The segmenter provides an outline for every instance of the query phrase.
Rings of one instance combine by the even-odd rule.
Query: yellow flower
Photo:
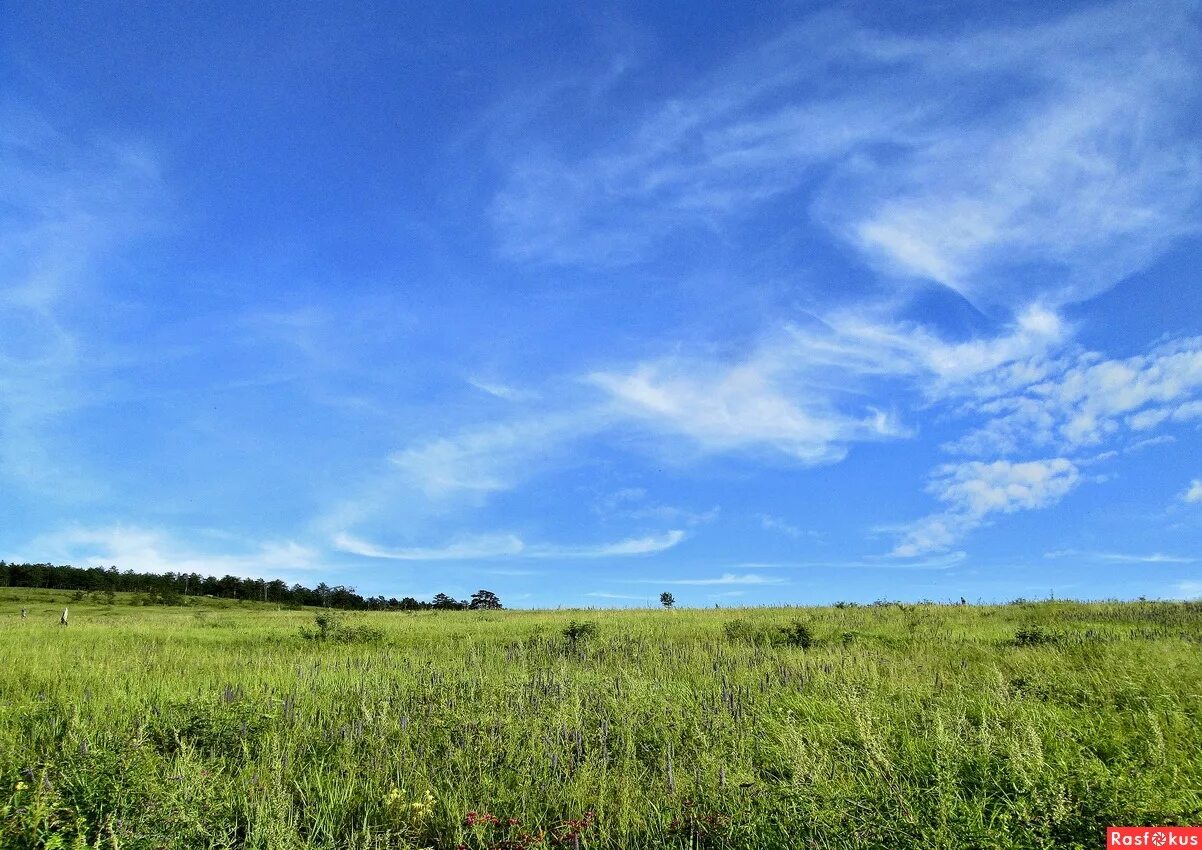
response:
[[[15,790],[20,791],[25,789],[28,787],[26,783],[22,781],[18,781],[15,786]]]

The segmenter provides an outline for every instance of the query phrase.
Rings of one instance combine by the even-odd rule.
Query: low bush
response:
[[[808,649],[814,645],[815,639],[812,630],[804,621],[796,620],[779,630],[779,640],[782,645],[804,649]]]
[[[1023,626],[1017,630],[1013,642],[1015,646],[1027,646],[1053,644],[1059,643],[1063,638],[1060,634],[1045,629],[1039,625]]]
[[[756,624],[746,619],[740,618],[727,622],[723,628],[726,638],[732,642],[756,645],[767,645],[774,642],[774,630],[770,627]]]
[[[562,633],[564,638],[570,645],[574,646],[580,643],[590,640],[596,636],[598,629],[596,623],[589,621],[578,621],[572,620],[564,629]]]
[[[301,636],[308,640],[339,643],[370,644],[382,642],[384,635],[383,631],[377,628],[360,624],[350,624],[344,616],[331,611],[325,611],[314,616],[315,629],[301,628]]]
[[[755,623],[746,619],[739,618],[727,622],[723,628],[726,638],[732,642],[764,646],[768,645],[794,647],[806,649],[814,645],[815,639],[809,625],[798,619],[783,627],[775,627]]]

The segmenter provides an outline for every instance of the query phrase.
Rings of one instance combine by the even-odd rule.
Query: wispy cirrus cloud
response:
[[[922,519],[912,524],[891,553],[898,557],[910,557],[947,549],[970,531],[984,523],[992,515],[1045,508],[1055,504],[1080,483],[1082,477],[1077,466],[1064,457],[1017,463],[1001,460],[989,463],[977,462],[945,465],[937,468],[927,490],[948,506],[946,510]]]
[[[667,361],[640,364],[626,373],[595,373],[590,379],[608,394],[617,413],[663,431],[687,436],[704,450],[717,452],[767,447],[809,465],[842,460],[847,442],[900,436],[902,429],[884,410],[867,410],[860,414],[840,412],[827,398],[800,399],[787,391],[783,365],[761,356],[750,362],[726,367],[697,362]]]
[[[735,569],[792,569],[805,570],[809,569],[864,570],[946,570],[961,566],[966,562],[968,555],[963,551],[955,551],[941,554],[907,558],[893,555],[875,555],[863,558],[840,560],[833,559],[766,562],[747,562],[734,565]],[[881,529],[892,532],[897,529]]]
[[[497,424],[489,424],[418,442],[395,453],[389,459],[392,467],[409,483],[428,497],[441,498],[463,495],[482,495],[509,489],[533,474],[558,455],[573,440],[606,427],[602,417],[583,410],[560,409]]]
[[[519,485],[571,446],[621,431],[651,437],[662,454],[735,454],[800,466],[838,463],[856,443],[909,439],[932,408],[968,429],[946,448],[981,460],[935,469],[929,490],[947,508],[909,526],[893,555],[914,557],[951,548],[979,525],[1006,513],[1052,507],[1081,482],[1079,451],[1128,432],[1140,434],[1202,416],[1196,340],[1178,340],[1122,361],[1076,347],[1061,306],[1097,294],[1150,263],[1202,223],[1202,144],[1188,127],[1202,91],[1202,36],[1188,2],[1099,5],[1026,24],[912,36],[867,28],[845,13],[813,15],[603,136],[580,134],[578,143],[523,145],[538,119],[509,130],[504,177],[489,209],[501,252],[520,262],[609,267],[646,261],[681,234],[715,234],[738,249],[744,224],[760,243],[774,228],[816,221],[881,275],[890,293],[873,303],[767,318],[757,340],[718,357],[701,348],[595,366],[581,381],[594,397],[515,412],[513,420],[417,441],[392,456],[392,469],[425,498],[484,497]],[[966,339],[896,316],[913,280],[947,286],[1006,319]],[[481,391],[517,402],[507,385],[476,382]],[[1018,459],[1035,448],[1049,460]]]
[[[758,514],[757,518],[762,529],[770,531],[775,531],[795,539],[805,536],[818,536],[816,532],[804,530],[794,524],[775,516],[768,514]]]
[[[649,500],[647,492],[644,488],[624,488],[609,494],[598,500],[594,510],[599,514],[607,518],[621,518],[642,521],[656,521],[666,523],[683,523],[690,526],[697,526],[707,524],[717,519],[721,512],[720,506],[715,505],[705,510],[696,510],[675,505],[662,504]]]
[[[1016,383],[1045,377],[1041,361],[1064,342],[1067,329],[1057,314],[1037,304],[1025,309],[995,337],[951,342],[921,326],[875,318],[863,312],[841,311],[803,326],[790,324],[767,336],[751,354],[735,362],[673,357],[591,374],[588,379],[608,395],[613,419],[625,418],[667,434],[686,436],[700,451],[714,453],[764,448],[809,465],[841,461],[851,443],[899,439],[913,434],[895,411],[871,399],[910,396],[912,400],[941,400],[981,392],[983,383],[1008,389]]]
[[[1199,558],[1156,552],[1144,554],[1115,552],[1084,551],[1072,549],[1065,549],[1046,552],[1043,557],[1050,559],[1070,559],[1086,561],[1140,564],[1183,564],[1196,563]]]
[[[776,329],[747,357],[731,362],[684,356],[648,361],[591,373],[582,380],[602,397],[520,409],[515,417],[417,441],[391,455],[389,466],[402,482],[429,499],[481,498],[513,488],[568,456],[572,446],[620,428],[639,429],[657,437],[680,438],[697,454],[715,454],[760,451],[808,465],[838,462],[854,442],[902,439],[913,434],[896,412],[869,401],[886,384],[925,397],[943,397],[964,386],[978,387],[984,375],[997,382],[1003,368],[1038,357],[1062,343],[1065,326],[1054,312],[1031,305],[996,337],[950,343],[927,329],[906,323],[888,322],[850,311],[833,314],[825,321]],[[714,518],[711,511],[674,517],[694,524]],[[650,518],[651,506],[623,509]],[[660,506],[660,518],[672,522],[671,508]]]
[[[514,402],[535,400],[540,396],[532,390],[518,388],[502,382],[492,381],[474,377],[466,378],[468,384],[486,394],[502,400]]]
[[[1198,25],[1190,3],[1125,3],[1097,6],[1040,25],[981,32],[944,41],[928,38],[902,66],[912,85],[939,80],[947,112],[937,107],[923,118],[937,123],[903,155],[843,168],[822,206],[835,227],[885,269],[939,281],[971,297],[1009,303],[1015,292],[1041,285],[1046,299],[1071,300],[1095,294],[1147,264],[1178,237],[1197,232],[1202,175],[1198,140],[1182,123],[1197,106],[1200,74]],[[1011,97],[986,98],[991,105],[965,117],[960,97],[980,94],[1000,77],[1022,85]],[[1008,278],[1024,267],[1023,284]]]
[[[540,262],[606,264],[637,262],[653,254],[669,235],[713,231],[737,242],[738,227],[786,196],[797,219],[808,210],[883,272],[940,282],[971,298],[1006,304],[1030,300],[1037,290],[1049,302],[1079,299],[1106,288],[1159,255],[1175,238],[1197,231],[1202,177],[1199,143],[1187,120],[1198,105],[1201,37],[1189,2],[1100,5],[1036,24],[913,37],[868,29],[846,14],[829,13],[812,16],[644,114],[618,140],[593,150],[504,147],[513,165],[491,208],[500,246],[511,257]]]
[[[480,536],[458,540],[440,547],[426,547],[392,548],[382,547],[347,533],[338,533],[332,540],[333,547],[340,551],[369,558],[410,561],[457,560],[482,559],[521,554],[525,549],[525,545],[519,537],[507,534]]]
[[[1180,497],[1183,502],[1190,503],[1195,503],[1202,502],[1202,479],[1193,479],[1190,484]]]
[[[133,144],[71,139],[34,114],[0,108],[0,260],[0,476],[55,498],[70,492],[97,492],[102,485],[94,481],[83,484],[78,464],[62,463],[70,454],[69,441],[55,441],[62,423],[96,394],[98,347],[92,320],[80,306],[95,296],[100,264],[130,240],[149,229],[163,192],[157,164],[148,151]]]
[[[773,585],[786,584],[787,580],[783,578],[774,576],[767,577],[753,573],[738,574],[734,573],[724,573],[720,576],[715,578],[659,579],[642,579],[632,580],[633,583],[646,584],[699,586],[722,585]]]
[[[335,548],[341,551],[370,558],[409,561],[464,560],[506,557],[557,559],[599,559],[649,555],[668,550],[683,542],[687,535],[683,530],[670,530],[665,533],[625,539],[616,542],[587,545],[528,544],[516,535],[508,534],[479,536],[457,540],[439,547],[386,548],[376,545],[344,532],[335,535],[332,542]]]

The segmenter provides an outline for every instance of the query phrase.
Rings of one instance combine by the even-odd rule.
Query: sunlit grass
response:
[[[70,602],[66,593],[0,589],[0,847],[144,848],[667,847],[1100,847],[1106,824],[1202,822],[1202,606],[1170,603],[1082,604],[1062,602],[991,607],[898,606],[804,609],[388,613],[352,616],[350,639],[322,639],[314,613],[203,599],[180,609]],[[571,641],[563,635],[571,621],[595,623],[596,633]],[[808,649],[787,644],[800,620],[814,642]],[[71,626],[56,625],[70,603]]]

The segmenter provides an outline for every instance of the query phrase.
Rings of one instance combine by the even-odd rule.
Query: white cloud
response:
[[[665,363],[641,365],[627,374],[595,374],[592,379],[611,396],[623,414],[663,425],[667,430],[684,433],[706,447],[719,450],[750,444],[769,444],[805,462],[818,463],[841,459],[843,450],[832,445],[856,426],[842,417],[804,410],[772,385],[770,376],[754,366],[737,366],[720,374],[698,375],[696,365]]]
[[[1018,463],[1001,460],[990,463],[972,462],[938,467],[927,490],[949,506],[944,512],[931,515],[912,524],[891,554],[899,557],[913,557],[927,552],[943,550],[986,521],[989,515],[1045,508],[1057,503],[1080,483],[1081,475],[1076,465],[1063,457]]]
[[[663,534],[629,539],[614,543],[591,547],[569,547],[547,546],[533,550],[533,554],[538,557],[574,557],[591,558],[651,554],[667,550],[676,546],[686,538],[686,533],[682,530],[671,530]]]
[[[1187,489],[1181,494],[1181,500],[1187,503],[1195,503],[1202,502],[1202,479],[1193,479]]]
[[[1021,446],[1049,446],[1067,451],[1101,443],[1126,431],[1143,432],[1167,423],[1202,417],[1202,413],[1202,338],[1187,338],[1159,345],[1145,354],[1122,359],[1107,359],[1093,352],[1078,351],[1030,369],[1032,375],[1042,376],[1024,385],[1013,385],[996,397],[970,401],[965,411],[986,416],[987,422],[950,446],[953,450],[969,453],[1013,452]]]
[[[692,526],[704,525],[716,520],[721,512],[720,506],[714,506],[704,511],[664,504],[652,503],[648,501],[648,492],[643,488],[623,488],[607,495],[599,500],[594,508],[595,512],[607,518],[622,518],[642,521],[651,520],[663,523],[682,523]]]
[[[841,461],[850,443],[900,438],[911,434],[895,414],[865,400],[886,390],[920,392],[930,400],[1005,389],[1046,376],[1046,372],[1035,364],[1064,341],[1068,331],[1057,314],[1039,305],[1029,305],[997,336],[948,343],[921,326],[883,321],[862,312],[840,311],[807,326],[790,326],[764,339],[749,355],[733,363],[676,357],[640,363],[628,368],[594,373],[589,379],[609,395],[615,417],[625,417],[670,434],[687,436],[700,450],[713,453],[766,448],[810,465]]]
[[[898,408],[914,399],[984,421],[948,448],[986,458],[1039,450],[1063,460],[1118,434],[1202,416],[1201,344],[1187,339],[1122,362],[1074,349],[1059,306],[1097,293],[1148,264],[1202,222],[1202,145],[1188,127],[1202,88],[1199,30],[1187,3],[1142,2],[1090,8],[1037,24],[916,37],[870,31],[843,14],[815,15],[605,136],[607,143],[572,149],[494,140],[510,168],[491,210],[503,253],[532,262],[604,264],[639,262],[679,231],[719,233],[737,247],[740,225],[770,208],[776,222],[784,205],[817,219],[888,275],[937,281],[982,304],[1001,305],[1015,316],[1009,328],[959,341],[892,317],[888,300],[871,309],[825,311],[819,322],[779,324],[749,349],[725,359],[687,353],[597,368],[586,380],[605,395],[605,407],[565,413],[575,424],[547,429],[533,418],[420,443],[393,456],[403,475],[427,496],[492,493],[516,485],[557,445],[619,425],[660,436],[660,448],[711,453],[757,452],[809,465],[839,462],[854,443],[911,436]],[[989,516],[1032,507],[1015,503],[1008,509],[955,505],[911,527],[896,553],[944,550]],[[757,241],[764,239],[764,217],[754,220]]]
[[[946,570],[962,565],[968,557],[966,552],[956,551],[932,556],[910,559],[899,558],[899,556],[871,556],[854,560],[818,560],[783,562],[747,562],[734,565],[735,569],[863,569],[886,570]],[[895,531],[899,529],[893,528],[886,530]]]
[[[1179,582],[1175,587],[1175,597],[1183,599],[1202,599],[1202,581],[1187,580]]]
[[[562,263],[631,263],[652,254],[670,233],[683,231],[729,233],[782,196],[818,182],[817,216],[885,271],[942,282],[972,297],[1012,305],[1039,293],[1052,304],[1087,297],[1146,265],[1178,237],[1198,231],[1202,148],[1188,121],[1198,107],[1200,38],[1190,2],[1137,2],[1099,6],[1034,25],[910,37],[871,31],[841,14],[817,14],[659,105],[603,149],[552,150],[519,137],[501,148],[511,171],[492,208],[502,249],[515,258]]]
[[[948,342],[922,326],[884,321],[865,313],[845,310],[826,317],[823,329],[792,330],[795,349],[789,357],[810,370],[839,368],[856,377],[905,377],[915,382],[927,397],[936,399],[966,395],[989,395],[1033,382],[1047,374],[1043,360],[1067,341],[1071,330],[1054,310],[1034,302],[1019,309],[1011,323],[992,336],[981,336],[959,342]]]
[[[488,535],[462,539],[440,547],[390,548],[381,547],[344,532],[335,535],[332,542],[336,549],[365,557],[409,561],[466,560],[511,557],[557,559],[625,557],[655,554],[674,547],[683,541],[687,535],[683,530],[671,530],[662,534],[626,539],[616,542],[592,545],[572,546],[549,544],[526,544],[520,537],[510,534]]]
[[[996,336],[948,343],[924,327],[880,320],[862,312],[840,311],[807,326],[787,326],[766,337],[746,356],[733,362],[678,356],[591,373],[586,382],[606,394],[605,405],[570,405],[415,443],[389,458],[404,482],[434,501],[465,496],[477,498],[513,488],[562,456],[571,444],[622,425],[639,427],[661,437],[686,437],[691,448],[702,453],[770,452],[809,465],[839,462],[853,442],[897,439],[912,434],[895,413],[865,401],[889,382],[933,400],[964,392],[982,392],[985,385],[1006,386],[1046,374],[1029,364],[1061,344],[1068,331],[1057,314],[1039,305],[1030,305]],[[703,513],[661,504],[619,508],[619,503],[636,501],[629,492],[601,508],[636,518],[699,524],[716,518],[717,508]],[[339,513],[347,523],[358,520],[365,511],[350,506]],[[680,440],[662,443],[679,451]]]
[[[508,401],[527,401],[537,399],[539,395],[534,392],[517,388],[504,383],[474,378],[467,378],[467,384],[491,396]]]
[[[767,514],[759,514],[758,518],[762,529],[772,531],[776,531],[792,538],[799,538],[805,535],[812,536],[816,536],[815,532],[807,532],[784,520]]]
[[[571,440],[604,426],[600,416],[561,411],[540,417],[531,417],[511,422],[464,430],[457,434],[417,443],[392,455],[390,461],[406,480],[429,497],[438,498],[466,494],[480,494],[508,490],[534,472],[533,458],[546,460],[557,455]]]
[[[160,573],[171,572],[221,576],[226,574],[254,578],[285,578],[298,572],[322,568],[319,553],[312,548],[290,540],[264,542],[238,553],[205,553],[179,541],[165,531],[119,525],[99,528],[73,528],[40,536],[26,547],[38,561],[49,559],[87,566],[117,566],[122,569]]]
[[[1179,564],[1196,563],[1197,558],[1161,553],[1136,554],[1113,552],[1095,552],[1066,549],[1044,553],[1044,557],[1050,559],[1064,559],[1069,558],[1077,560],[1122,563],[1161,564]]]
[[[725,573],[717,578],[691,579],[647,579],[635,580],[635,583],[666,585],[695,585],[699,586],[718,585],[773,585],[787,583],[785,579],[777,577],[766,577],[752,573],[741,574]]]
[[[1005,107],[948,123],[936,115],[936,127],[902,159],[849,169],[823,206],[837,228],[886,269],[943,282],[970,297],[1009,300],[1015,288],[1007,273],[1024,264],[1040,264],[1057,282],[1046,286],[1045,297],[1070,300],[1092,295],[1147,264],[1177,238],[1197,230],[1201,178],[1198,141],[1178,129],[1175,122],[1191,110],[1199,80],[1197,26],[1180,16],[1186,4],[1164,8],[1172,23],[1156,20],[1150,6],[1105,7],[1026,31],[970,37],[944,55],[928,54],[918,63],[921,75],[946,73],[951,85],[975,87],[1000,74],[1023,80],[1031,96],[1006,98]],[[980,50],[971,61],[956,48]]]
[[[336,535],[332,542],[334,547],[341,551],[370,558],[419,561],[480,559],[521,554],[525,548],[523,541],[515,535],[492,535],[464,539],[436,548],[383,548],[344,532]]]
[[[881,410],[867,409],[852,414],[838,411],[828,393],[799,393],[801,380],[790,364],[777,356],[779,352],[766,349],[747,361],[731,365],[673,359],[639,364],[627,372],[595,372],[589,379],[609,395],[616,414],[644,423],[662,432],[685,435],[704,451],[715,452],[767,447],[809,465],[842,460],[849,441],[892,438],[905,433],[891,415]]]
[[[1128,453],[1140,451],[1162,445],[1172,444],[1176,442],[1176,438],[1171,435],[1161,435],[1159,436],[1137,441],[1125,447],[1124,452]]]

